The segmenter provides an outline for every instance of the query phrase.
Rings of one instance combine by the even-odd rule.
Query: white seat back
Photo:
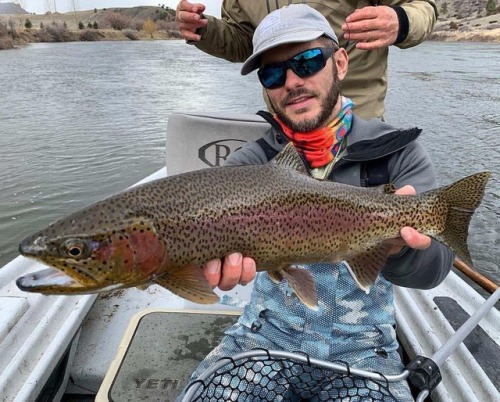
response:
[[[246,141],[260,138],[269,127],[269,123],[259,116],[254,114],[229,114],[217,113],[209,114],[173,113],[169,118],[167,129],[166,148],[166,163],[168,175],[173,175],[188,171],[221,165],[230,153],[241,147]]]

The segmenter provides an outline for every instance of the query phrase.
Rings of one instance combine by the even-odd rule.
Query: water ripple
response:
[[[227,111],[250,113],[265,108],[260,87],[254,73],[244,77],[239,74],[240,65],[213,58],[181,41],[117,42],[35,44],[19,50],[2,52],[0,59],[0,95],[3,104],[0,110],[0,234],[0,266],[17,255],[17,243],[25,236],[66,214],[121,190],[164,166],[164,144],[169,113],[176,111],[208,112]],[[405,50],[391,49],[386,118],[398,127],[419,127],[423,129],[421,139],[434,161],[440,184],[447,184],[466,175],[485,170],[493,172],[483,203],[472,220],[469,240],[473,259],[482,272],[500,280],[498,251],[500,247],[500,116],[498,109],[500,86],[500,69],[497,44],[473,44],[425,43],[415,48]]]

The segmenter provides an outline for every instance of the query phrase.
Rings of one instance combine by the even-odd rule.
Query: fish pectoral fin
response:
[[[147,283],[141,284],[135,287],[138,289],[142,291],[144,291],[148,289],[152,284],[153,286],[153,283],[149,282]]]
[[[213,304],[219,302],[219,296],[215,293],[214,293],[205,276],[201,267],[195,266],[189,266],[160,276],[154,279],[153,282],[164,287],[173,293],[183,298],[196,303],[203,304]]]
[[[357,286],[368,294],[372,285],[385,265],[391,248],[391,244],[385,242],[369,248],[365,251],[349,257],[345,262]]]
[[[311,309],[316,311],[318,310],[317,293],[315,281],[312,275],[308,270],[299,268],[288,267],[276,272],[278,272],[280,276],[286,280],[301,302]]]

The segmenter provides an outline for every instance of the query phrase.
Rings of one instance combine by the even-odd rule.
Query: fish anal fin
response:
[[[284,279],[280,271],[268,271],[268,274],[271,280],[276,283],[279,283]]]
[[[182,269],[171,271],[154,279],[153,282],[164,287],[173,293],[183,298],[196,303],[203,304],[213,304],[219,302],[219,297],[212,289],[203,272],[202,268],[198,266],[189,266]]]
[[[385,265],[391,248],[391,244],[385,242],[369,248],[365,251],[349,257],[345,262],[357,286],[368,294],[372,285]]]
[[[308,270],[299,268],[288,267],[278,272],[288,283],[299,299],[303,303],[309,308],[313,310],[318,310],[317,293],[315,281],[312,275]]]

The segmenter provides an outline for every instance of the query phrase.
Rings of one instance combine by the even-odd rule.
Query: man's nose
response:
[[[292,89],[304,85],[304,79],[299,76],[290,68],[288,68],[286,74],[286,79],[285,84],[286,88],[288,88]]]

